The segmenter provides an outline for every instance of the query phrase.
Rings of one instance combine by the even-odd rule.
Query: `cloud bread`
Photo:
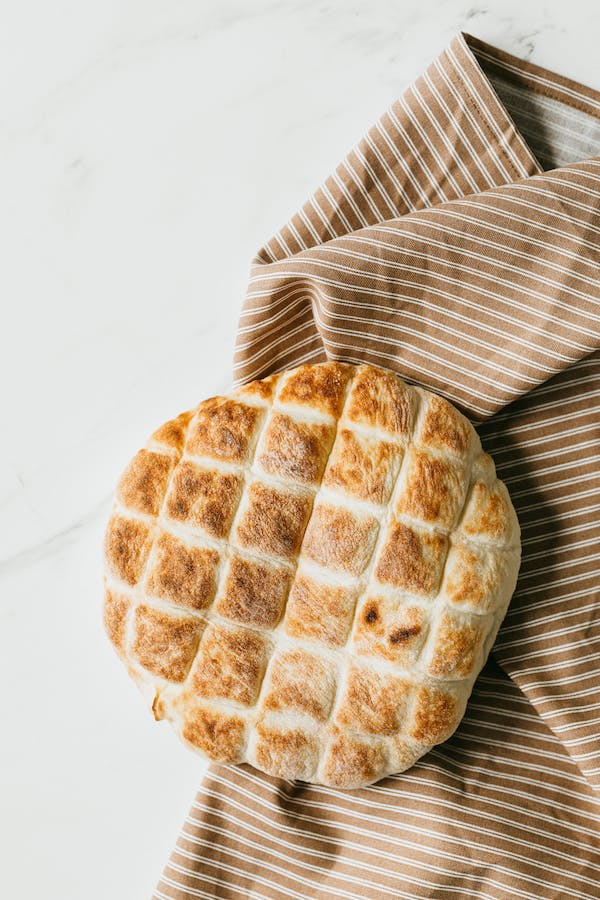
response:
[[[274,776],[354,789],[406,769],[455,730],[513,593],[520,562],[520,529],[508,494],[470,423],[445,399],[406,384],[391,372],[364,365],[326,363],[299,367],[208,400],[161,427],[129,464],[118,485],[105,539],[105,625],[110,640],[146,696],[157,719],[168,719],[186,744],[210,760],[229,764],[246,762]]]

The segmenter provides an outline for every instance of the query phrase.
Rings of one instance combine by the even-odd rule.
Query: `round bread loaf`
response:
[[[160,428],[131,462],[119,482],[105,542],[105,624],[113,645],[144,692],[157,719],[168,718],[186,744],[211,760],[228,764],[247,762],[270,775],[353,789],[406,769],[432,747],[448,738],[459,724],[476,677],[486,659],[514,589],[520,562],[520,529],[508,493],[470,423],[446,399],[404,383],[391,372],[363,365],[327,363],[300,367],[210,399]]]

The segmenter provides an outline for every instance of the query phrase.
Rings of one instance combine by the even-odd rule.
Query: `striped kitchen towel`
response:
[[[248,767],[212,767],[197,796],[154,897],[256,899],[444,898],[488,900],[600,897],[600,464],[600,94],[500,51],[467,35],[459,35],[379,120],[302,209],[257,253],[238,329],[234,376],[239,383],[303,363],[331,359],[382,365],[449,398],[471,417],[511,492],[523,530],[523,562],[517,590],[489,662],[480,676],[459,731],[407,772],[361,790],[348,792],[273,779]]]

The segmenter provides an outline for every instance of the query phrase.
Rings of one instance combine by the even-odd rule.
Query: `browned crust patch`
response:
[[[442,528],[449,529],[454,525],[461,507],[465,490],[463,470],[448,461],[436,458],[413,448],[408,453],[403,474],[405,481],[396,505],[396,512],[400,515],[404,514],[429,524],[435,524]]]
[[[255,482],[248,488],[248,504],[237,526],[237,537],[241,546],[264,553],[290,559],[298,554],[312,505],[312,499],[307,496],[294,494]]]
[[[152,545],[153,528],[142,521],[128,518],[115,514],[109,521],[105,537],[105,558],[108,571],[130,585],[135,585],[141,576]]]
[[[405,771],[413,765],[420,757],[425,749],[424,746],[420,748],[414,744],[406,740],[405,736],[401,735],[395,735],[388,739],[389,768],[395,773],[399,773]]]
[[[355,621],[353,638],[354,650],[357,654],[375,655],[402,665],[414,664],[427,632],[427,617],[420,607],[402,605],[382,597],[371,595],[362,603]]]
[[[478,661],[482,644],[488,624],[487,620],[483,622],[467,620],[463,617],[458,617],[444,612],[435,630],[433,651],[428,668],[430,674],[437,676],[455,676],[464,677],[472,673]]]
[[[170,474],[175,464],[173,457],[167,454],[161,454],[142,449],[135,456],[123,474],[119,482],[116,493],[117,498],[124,507],[146,515],[158,516],[166,491]]]
[[[512,516],[508,498],[499,482],[490,487],[483,482],[476,482],[473,486],[465,510],[461,526],[463,532],[471,537],[494,540],[500,542],[507,542],[510,538]]]
[[[417,439],[420,444],[442,451],[446,450],[454,454],[462,456],[467,454],[471,446],[474,436],[474,431],[468,420],[445,399],[434,395],[430,395],[426,409],[422,418]]]
[[[167,517],[201,528],[214,537],[225,538],[228,534],[241,494],[243,479],[239,475],[207,469],[188,461],[182,461],[176,469],[166,499],[165,510]]]
[[[303,574],[298,574],[293,584],[288,601],[285,622],[285,630],[290,636],[316,640],[330,647],[341,647],[346,641],[351,627],[356,599],[356,591],[347,588],[330,586],[316,581]]]
[[[422,595],[429,595],[438,584],[448,542],[442,535],[416,530],[400,522],[393,522],[387,536],[376,566],[375,576],[380,582],[392,584],[396,587]]]
[[[303,552],[307,557],[324,566],[337,570],[343,570],[355,575],[361,574],[366,567],[373,550],[378,529],[378,520],[370,515],[359,519],[348,510],[324,503],[315,508],[307,530],[303,546]]]
[[[259,400],[267,401],[272,400],[280,375],[273,375],[262,379],[253,381],[240,387],[237,392],[241,398],[247,397]]]
[[[170,534],[163,532],[154,543],[153,560],[146,579],[146,588],[150,594],[183,606],[199,610],[205,609],[211,603],[215,590],[215,574],[220,555],[213,549],[188,545]]]
[[[257,633],[246,629],[225,627],[214,623],[207,627],[190,679],[192,688],[198,695],[206,697],[220,697],[248,706],[252,705],[256,699],[267,661],[268,649],[266,641]]]
[[[338,731],[333,734],[326,750],[322,773],[325,783],[338,788],[351,788],[374,781],[383,774],[386,764],[385,753],[381,742],[368,743],[355,736],[346,734]]]
[[[229,564],[222,594],[217,601],[216,610],[222,616],[243,624],[266,628],[274,628],[282,615],[290,579],[288,572],[251,560],[247,560],[239,556],[233,556]]]
[[[175,451],[177,456],[180,456],[183,451],[189,423],[194,413],[189,411],[181,414],[176,418],[165,423],[152,434],[152,439],[158,443],[170,448]]]
[[[457,700],[454,696],[440,689],[424,686],[420,686],[416,692],[415,705],[411,731],[411,735],[416,741],[432,746],[445,740],[452,734],[459,722],[459,712]]]
[[[347,429],[341,429],[338,433],[323,480],[323,485],[338,489],[359,499],[382,505],[389,498],[400,466],[402,451],[397,445],[356,434]]]
[[[195,747],[199,749],[215,762],[232,764],[241,761],[244,745],[245,722],[240,716],[197,706],[191,706],[186,708],[182,729],[182,737]]]
[[[442,590],[449,601],[458,604],[466,604],[481,611],[488,611],[494,604],[494,599],[501,584],[506,563],[498,554],[492,554],[487,547],[485,553],[464,545],[455,544],[450,551],[445,569]]]
[[[299,422],[282,413],[274,413],[267,427],[257,460],[262,469],[271,474],[306,484],[314,484],[319,482],[333,441],[335,430],[334,426],[322,424]]]
[[[332,707],[335,690],[335,680],[334,667],[326,661],[314,655],[299,649],[281,652],[273,661],[269,669],[269,685],[263,701],[263,710],[268,711],[293,711],[305,714],[321,722],[326,720]]]
[[[410,388],[391,372],[367,366],[361,366],[357,370],[350,394],[346,410],[346,417],[351,421],[382,429],[399,439],[407,439],[411,434],[414,418],[414,396]]]
[[[288,377],[278,398],[281,403],[289,403],[309,406],[337,418],[340,415],[344,399],[346,385],[352,371],[351,367],[344,364],[334,363],[324,363],[326,364],[301,366]]]
[[[381,674],[351,665],[347,675],[343,696],[335,717],[336,724],[354,732],[361,733],[387,735],[394,734],[399,730],[410,687],[408,683],[399,677]]]
[[[131,599],[126,595],[106,588],[105,593],[103,613],[103,619],[106,632],[113,645],[120,653],[124,648],[127,614],[131,606]]]
[[[264,412],[257,408],[223,397],[214,397],[199,405],[189,430],[186,449],[189,454],[199,456],[207,456],[233,463],[243,464],[247,460],[258,424]]]
[[[256,763],[262,770],[276,777],[292,780],[308,780],[314,772],[318,763],[319,746],[317,738],[313,735],[299,729],[272,727],[263,722],[259,722],[256,727],[257,737],[254,749],[254,755]]]
[[[141,603],[135,610],[132,644],[131,649],[132,654],[145,669],[170,681],[177,682],[184,681],[196,652],[204,624],[194,619],[177,618]]]

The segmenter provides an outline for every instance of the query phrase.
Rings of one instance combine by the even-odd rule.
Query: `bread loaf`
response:
[[[508,494],[470,423],[447,400],[402,382],[394,373],[364,365],[326,364],[304,366],[248,385],[203,403],[160,428],[129,464],[118,485],[105,542],[105,625],[116,650],[146,695],[156,718],[169,720],[185,743],[213,762],[249,763],[271,775],[352,789],[408,768],[433,746],[447,739],[459,724],[476,677],[486,659],[514,589],[520,562],[519,525]]]

